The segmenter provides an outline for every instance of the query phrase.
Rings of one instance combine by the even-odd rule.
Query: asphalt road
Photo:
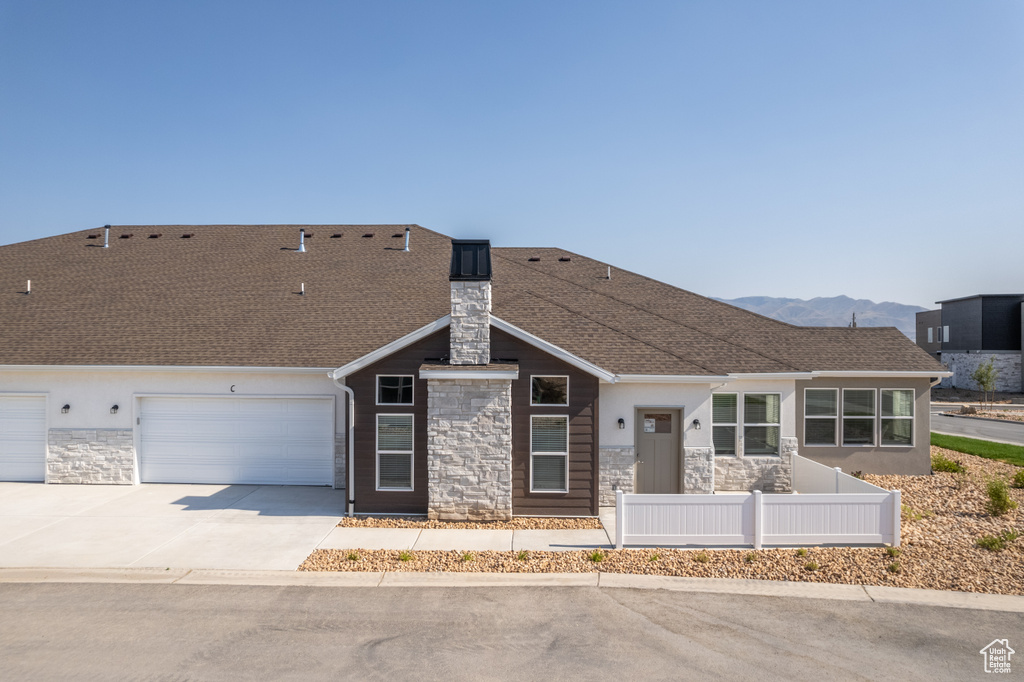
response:
[[[1004,422],[943,416],[939,412],[948,411],[955,408],[933,404],[931,408],[931,430],[940,433],[964,436],[974,438],[1024,445],[1024,422]]]
[[[1021,650],[1024,614],[897,604],[598,588],[369,588],[255,587],[116,584],[5,584],[0,587],[0,676],[5,680],[91,679],[176,680],[406,680],[585,680],[774,679],[799,680],[850,679],[963,680],[984,677],[980,648],[999,637]]]

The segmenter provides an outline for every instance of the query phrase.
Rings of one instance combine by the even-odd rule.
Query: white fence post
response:
[[[754,534],[753,541],[754,549],[759,550],[762,548],[763,533],[763,522],[762,491],[758,490],[753,491]]]
[[[835,478],[835,492],[837,495],[840,491],[840,478],[842,474],[842,470],[841,467],[834,467],[836,473]]]
[[[623,549],[623,538],[625,521],[624,514],[623,492],[620,490],[616,490],[616,520],[615,545],[616,549]]]
[[[899,547],[901,538],[901,512],[902,508],[901,501],[901,490],[892,490],[891,495],[893,510],[893,536],[892,547]]]

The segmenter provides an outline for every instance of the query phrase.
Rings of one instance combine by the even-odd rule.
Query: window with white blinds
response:
[[[744,438],[743,456],[780,455],[781,394],[776,393],[745,393],[743,404]]]
[[[804,423],[805,429],[804,444],[810,446],[836,446],[838,431],[838,389],[831,388],[827,389],[806,389],[804,395],[805,400],[804,413]]]
[[[413,414],[390,415],[386,414],[377,414],[377,490],[399,490],[408,491],[413,489]]]
[[[714,393],[712,397],[712,437],[715,455],[737,455],[738,395],[734,393]]]
[[[531,419],[531,492],[568,492],[568,416],[533,415]]]
[[[874,389],[843,389],[843,436],[842,441],[844,446],[873,446],[875,442],[876,393]]]
[[[881,389],[881,445],[886,446],[913,446],[914,417],[914,391],[910,389]]]

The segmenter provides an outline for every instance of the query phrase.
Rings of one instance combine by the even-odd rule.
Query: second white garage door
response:
[[[44,397],[0,396],[0,481],[16,481],[39,482],[44,481],[47,431],[46,433],[46,401]]]
[[[170,483],[331,485],[333,481],[334,439],[333,400],[320,398],[154,398],[141,399],[139,457],[141,482]]]

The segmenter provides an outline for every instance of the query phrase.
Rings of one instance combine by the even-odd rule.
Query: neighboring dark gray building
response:
[[[943,334],[941,309],[937,309],[916,313],[916,344],[938,360],[941,349]]]
[[[921,315],[939,312],[939,323],[934,327],[943,331],[939,358],[954,374],[941,382],[944,387],[976,389],[976,383],[970,377],[978,366],[992,358],[998,371],[997,391],[1021,392],[1024,381],[1021,358],[1022,344],[1024,294],[973,295],[972,296],[940,301],[941,310],[920,314],[918,319],[919,331],[918,344],[923,346],[920,339]]]

